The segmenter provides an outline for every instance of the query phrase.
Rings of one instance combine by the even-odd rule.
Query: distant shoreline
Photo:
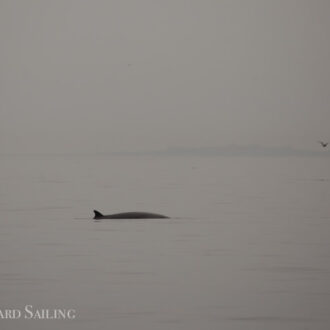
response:
[[[78,156],[100,156],[104,157],[115,156],[164,156],[179,157],[186,156],[209,157],[323,157],[330,157],[330,150],[322,150],[300,149],[289,147],[267,147],[255,145],[240,146],[232,145],[233,146],[215,147],[185,148],[186,147],[178,148],[171,148],[156,150],[134,151],[124,151],[102,152],[42,152],[20,153],[0,153],[0,156]]]

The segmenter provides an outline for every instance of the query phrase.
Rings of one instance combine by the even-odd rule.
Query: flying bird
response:
[[[318,141],[322,146],[323,148],[327,147],[328,143],[329,142]]]

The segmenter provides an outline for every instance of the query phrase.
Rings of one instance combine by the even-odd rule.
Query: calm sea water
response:
[[[34,309],[76,309],[76,320],[0,320],[0,329],[73,329],[156,330],[160,329],[207,330],[330,329],[330,158],[230,158],[59,156],[0,156],[0,309],[10,308],[23,309],[25,305],[32,305]],[[172,219],[92,221],[92,209],[107,213],[126,211],[147,211],[161,213],[172,217]]]

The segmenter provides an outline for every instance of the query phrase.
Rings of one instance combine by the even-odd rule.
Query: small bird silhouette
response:
[[[328,143],[329,142],[318,141],[322,146],[323,148],[327,147]]]

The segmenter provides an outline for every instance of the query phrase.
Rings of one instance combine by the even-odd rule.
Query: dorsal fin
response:
[[[94,215],[95,213],[94,219],[101,218],[103,217],[103,214],[96,210],[94,210]]]

